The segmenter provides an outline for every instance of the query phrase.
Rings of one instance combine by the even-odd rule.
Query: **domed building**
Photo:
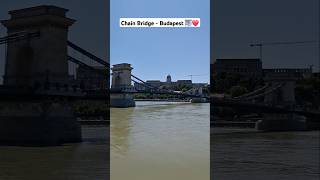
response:
[[[146,82],[145,83],[151,86],[156,88],[170,90],[175,90],[178,86],[182,87],[181,86],[192,88],[193,87],[202,87],[207,86],[207,83],[192,83],[192,80],[182,80],[172,81],[172,78],[170,74],[168,74],[165,81],[157,80],[146,80]],[[139,90],[145,90],[146,88],[143,84],[135,82],[134,85],[135,88]]]
[[[171,79],[171,75],[167,75],[166,81],[167,83],[171,83],[172,82]]]

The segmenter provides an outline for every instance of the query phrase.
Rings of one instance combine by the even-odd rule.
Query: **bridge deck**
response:
[[[308,117],[312,118],[316,118],[320,120],[320,112],[313,111],[309,111],[294,109],[290,109],[285,107],[268,105],[261,103],[253,103],[238,101],[227,99],[216,98],[212,97],[210,100],[212,105],[216,107],[229,107],[242,110],[250,109],[251,112],[268,113],[294,113]]]

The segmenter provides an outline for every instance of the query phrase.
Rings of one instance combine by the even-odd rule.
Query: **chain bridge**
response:
[[[3,78],[3,83],[0,87],[0,143],[9,144],[34,143],[55,144],[70,142],[78,142],[82,140],[80,123],[77,119],[82,114],[77,114],[74,109],[78,104],[95,103],[108,110],[110,105],[116,107],[130,107],[135,105],[132,93],[169,94],[181,97],[204,98],[203,95],[190,92],[180,93],[156,88],[149,85],[136,76],[131,74],[132,67],[127,63],[115,65],[110,69],[109,59],[103,59],[86,50],[75,43],[68,40],[69,27],[77,21],[66,16],[67,9],[54,6],[39,6],[10,11],[10,19],[0,21],[7,29],[7,36],[0,38],[0,44],[5,46],[5,70]],[[148,88],[144,91],[136,90],[130,83],[139,82]],[[112,70],[112,84],[110,90],[109,85],[110,70]],[[85,78],[81,76],[80,70],[86,74],[90,78]]]
[[[295,93],[296,81],[302,78],[297,73],[283,69],[275,69],[274,71],[267,74],[264,79],[265,83],[264,87],[259,88],[252,92],[247,93],[238,97],[230,98],[220,98],[212,96],[211,99],[211,104],[215,107],[227,107],[250,113],[258,113],[263,115],[263,119],[256,123],[256,128],[262,130],[282,131],[285,130],[306,130],[309,123],[319,123],[320,113],[302,108],[297,106],[295,100]]]
[[[200,102],[209,98],[201,93],[202,89],[192,89],[186,92],[177,92],[154,87],[132,73],[132,66],[126,63],[113,65],[110,69],[109,59],[101,59],[93,53],[68,40],[69,27],[77,21],[66,16],[67,9],[54,6],[38,6],[29,8],[10,11],[11,19],[0,21],[7,29],[7,36],[0,38],[0,44],[5,45],[5,70],[3,78],[3,83],[0,87],[0,143],[11,144],[31,143],[58,144],[68,142],[78,142],[82,140],[81,128],[77,119],[79,115],[75,113],[74,109],[77,104],[88,103],[97,103],[107,109],[111,107],[131,107],[136,105],[132,94],[140,93],[172,95],[181,98],[189,98]],[[210,98],[215,106],[225,106],[241,108],[250,107],[254,112],[259,110],[267,114],[266,120],[260,123],[259,127],[273,126],[273,119],[284,119],[282,123],[296,118],[296,114],[313,115],[319,117],[319,114],[297,109],[295,105],[295,96],[294,91],[296,76],[287,72],[275,72],[266,79],[267,85],[255,91],[233,99],[224,99]],[[84,72],[88,71],[91,77],[87,79],[80,77],[79,68]],[[131,82],[140,83],[145,89],[140,90],[133,87]],[[112,76],[111,89],[109,84],[110,70]],[[95,82],[100,79],[99,83]]]

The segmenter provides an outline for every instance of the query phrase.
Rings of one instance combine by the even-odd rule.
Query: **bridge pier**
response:
[[[126,63],[121,63],[123,64],[117,64],[113,65],[112,70],[112,82],[111,91],[114,92],[119,92],[117,93],[112,93],[110,96],[110,106],[113,107],[121,108],[134,107],[135,103],[134,98],[132,92],[135,92],[134,88],[131,83],[131,73],[132,69],[131,65]]]
[[[133,97],[133,95],[129,94],[112,94],[110,97],[110,105],[111,107],[124,108],[131,107],[135,107],[135,101]]]
[[[189,101],[192,103],[206,103],[209,101],[205,98],[199,97],[194,97]]]
[[[263,120],[259,120],[256,124],[256,128],[257,130],[268,131],[299,131],[306,130],[307,128],[306,119],[304,116],[300,116],[293,113],[287,114],[278,114],[280,113],[274,114],[276,113],[272,114],[268,113],[270,114],[264,114],[263,116]]]
[[[0,144],[11,145],[35,145],[39,146],[56,145],[73,142],[81,142],[81,127],[74,115],[71,105],[63,101],[41,100],[35,101],[21,101],[17,102],[7,101],[8,102],[2,101],[0,105]]]

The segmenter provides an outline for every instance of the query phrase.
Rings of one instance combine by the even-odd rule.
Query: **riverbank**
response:
[[[211,127],[210,129],[210,133],[213,138],[215,134],[216,135],[231,134],[235,134],[240,133],[238,134],[245,133],[258,133],[259,131],[253,128],[249,128],[235,127]]]
[[[149,101],[162,102],[190,102],[190,100],[188,99],[133,99],[136,101],[143,101],[141,102],[145,101]]]
[[[109,128],[110,124],[110,120],[78,120],[78,121],[82,126],[93,125],[97,125],[108,126]]]
[[[247,128],[255,128],[256,122],[252,122],[236,121],[212,121],[211,123],[210,121],[211,127],[230,127]]]
[[[258,121],[251,121],[253,120],[245,121],[233,121],[221,120],[217,120],[215,121],[210,121],[210,127],[223,128],[223,127],[228,128],[234,128],[232,127],[239,128],[256,128],[256,122]],[[304,130],[309,131],[320,130],[320,122],[315,122],[307,121],[306,124],[306,129]]]

